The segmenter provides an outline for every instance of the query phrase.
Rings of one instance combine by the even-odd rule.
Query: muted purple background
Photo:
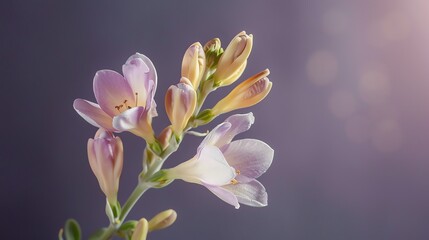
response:
[[[221,37],[224,47],[241,29],[254,34],[254,49],[243,77],[248,77],[267,67],[271,70],[270,78],[274,85],[270,95],[259,105],[236,113],[254,112],[256,119],[253,129],[239,137],[259,138],[275,148],[275,158],[271,168],[261,179],[269,193],[269,206],[265,208],[252,208],[244,206],[238,210],[224,203],[202,187],[177,181],[166,188],[147,192],[132,212],[130,218],[150,217],[160,211],[173,207],[178,213],[178,220],[170,229],[150,234],[149,239],[327,239],[423,239],[429,239],[429,27],[429,4],[425,1],[357,1],[247,1],[36,1],[3,1],[0,8],[1,114],[2,137],[0,141],[1,229],[1,239],[56,239],[57,232],[67,218],[74,217],[81,223],[85,238],[92,230],[108,225],[104,213],[104,198],[87,162],[86,141],[97,131],[74,112],[71,102],[78,97],[94,100],[91,81],[97,69],[119,70],[127,57],[137,51],[151,57],[158,71],[159,83],[156,98],[160,115],[154,123],[158,131],[167,124],[163,104],[165,89],[179,80],[182,56],[187,47],[195,41],[204,42],[214,37]],[[122,134],[126,152],[119,199],[123,202],[134,187],[141,163],[142,142],[130,134]],[[173,155],[167,165],[172,166],[191,157],[200,139],[189,135],[178,153]],[[209,99],[209,107],[231,89],[223,89]],[[226,116],[221,116],[213,124],[221,122]]]

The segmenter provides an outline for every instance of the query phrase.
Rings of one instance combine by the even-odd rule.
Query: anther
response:
[[[235,171],[238,176],[241,172],[239,171],[241,170],[236,169]]]
[[[229,182],[234,185],[239,183],[238,182],[236,179],[235,179],[233,179]]]

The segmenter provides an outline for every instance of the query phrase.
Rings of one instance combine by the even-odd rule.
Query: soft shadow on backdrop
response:
[[[170,229],[151,234],[149,239],[245,239],[249,240],[268,239],[429,239],[429,107],[427,99],[429,88],[429,22],[427,1],[334,1],[185,1],[37,1],[10,1],[2,3],[0,59],[1,63],[0,98],[2,109],[1,121],[3,136],[0,141],[1,203],[3,207],[1,222],[3,239],[55,239],[58,230],[69,216],[78,219],[86,236],[93,230],[108,224],[104,214],[104,198],[89,167],[86,154],[86,142],[97,130],[85,122],[73,111],[72,102],[77,97],[93,100],[92,79],[98,69],[120,70],[127,57],[137,51],[152,58],[158,72],[159,82],[156,98],[160,115],[154,122],[158,130],[167,124],[163,104],[166,88],[179,80],[182,56],[187,47],[195,41],[204,42],[214,37],[222,38],[224,47],[234,35],[243,30],[254,35],[254,49],[243,79],[267,67],[271,70],[272,92],[260,105],[236,113],[254,112],[256,119],[255,127],[240,137],[257,138],[267,142],[276,150],[272,168],[261,179],[269,193],[269,206],[265,208],[243,207],[237,210],[218,199],[203,187],[178,181],[161,190],[151,190],[140,201],[130,217],[150,216],[164,209],[172,208],[178,211],[178,220]],[[124,201],[134,186],[140,167],[143,142],[129,134],[123,134],[126,151],[119,200]],[[172,157],[167,165],[172,166],[192,156],[200,139],[191,136],[186,138],[180,151]],[[217,119],[213,124],[221,122],[225,116]],[[225,90],[216,96],[226,94]]]

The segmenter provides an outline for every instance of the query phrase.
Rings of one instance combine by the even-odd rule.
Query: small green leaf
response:
[[[123,223],[119,229],[119,231],[126,231],[133,230],[137,224],[138,222],[139,221],[132,220],[130,221],[126,221],[128,222]]]
[[[81,238],[81,234],[80,227],[77,221],[73,219],[68,219],[65,224],[64,231],[66,239],[67,240],[80,240]]]

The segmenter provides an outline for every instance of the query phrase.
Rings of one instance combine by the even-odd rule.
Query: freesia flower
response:
[[[87,144],[88,152],[88,157],[91,168],[99,183],[101,189],[111,205],[115,205],[117,201],[117,194],[119,186],[119,181],[123,165],[123,145],[121,140],[119,137],[115,137],[112,133],[100,128],[96,133],[94,139],[89,139]]]
[[[240,203],[251,206],[260,207],[267,205],[267,194],[263,185],[255,179],[264,173],[270,166],[273,160],[274,150],[265,143],[255,139],[244,139],[233,141],[232,140],[236,135],[242,132],[247,131],[254,122],[254,118],[252,113],[246,114],[239,114],[231,116],[224,122],[213,129],[205,138],[199,146],[197,156],[181,164],[174,168],[166,170],[167,176],[193,183],[202,184],[213,193],[224,201],[238,208]],[[208,167],[211,162],[215,162],[222,163],[223,167]],[[235,174],[231,173],[228,167],[232,168]]]
[[[217,115],[221,114],[235,110],[252,106],[263,100],[267,96],[271,89],[272,83],[267,77],[270,73],[268,69],[267,69],[259,73],[242,82],[229,93],[226,97],[221,100],[213,107],[212,112],[213,115]]]
[[[130,57],[123,66],[122,69],[124,76],[112,70],[100,70],[95,75],[93,83],[94,94],[98,104],[82,99],[76,99],[73,105],[78,114],[83,117],[86,121],[95,126],[103,128],[109,131],[116,132],[129,131],[144,138],[149,142],[154,142],[152,126],[151,125],[152,117],[157,116],[154,98],[157,82],[157,76],[155,68],[150,59],[142,54],[136,53]]]

